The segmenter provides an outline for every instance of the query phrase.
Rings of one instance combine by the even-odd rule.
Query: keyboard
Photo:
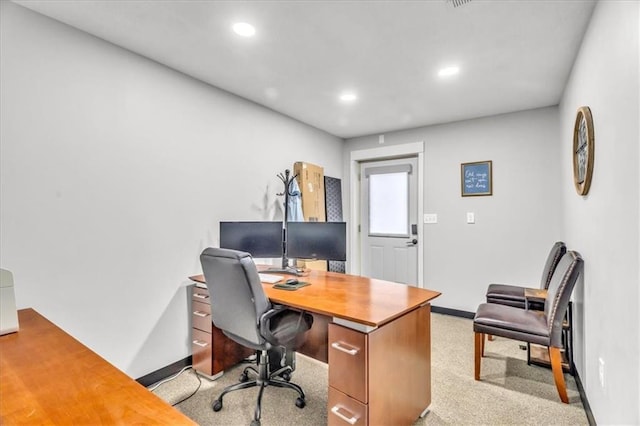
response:
[[[263,273],[259,273],[259,275],[261,282],[268,283],[275,283],[282,280],[284,277],[280,275],[269,274]]]

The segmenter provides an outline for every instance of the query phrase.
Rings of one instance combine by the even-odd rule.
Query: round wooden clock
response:
[[[573,165],[574,183],[576,190],[579,195],[587,195],[591,184],[594,162],[594,133],[592,115],[589,107],[583,106],[578,109],[574,127],[573,142]]]

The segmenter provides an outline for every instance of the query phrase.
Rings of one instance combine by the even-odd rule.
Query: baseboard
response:
[[[574,377],[584,409],[590,426],[596,426],[597,424],[594,417],[589,404],[586,394],[577,370],[574,364],[573,369],[574,373],[575,371]]]
[[[475,312],[471,312],[460,310],[441,307],[435,306],[431,306],[431,312],[434,313],[442,314],[471,319],[475,318]]]
[[[185,358],[139,378],[135,380],[142,385],[147,387],[164,379],[181,371],[185,367],[192,365],[192,355]]]

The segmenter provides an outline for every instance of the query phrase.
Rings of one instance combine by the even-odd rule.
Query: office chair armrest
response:
[[[273,304],[271,309],[262,314],[262,316],[258,319],[260,324],[264,324],[271,320],[274,316],[280,313],[290,309],[288,306],[282,305]]]
[[[303,325],[303,332],[309,329],[313,321],[312,317],[304,311],[282,305],[273,305],[271,309],[264,313],[259,319],[260,329],[260,333],[270,344],[278,346],[287,346],[290,342],[284,342],[274,335],[272,328],[272,320],[282,315],[293,314],[297,317],[297,325],[296,329],[299,330]]]

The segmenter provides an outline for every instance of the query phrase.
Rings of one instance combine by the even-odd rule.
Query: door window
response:
[[[411,170],[410,164],[401,166],[381,167],[366,169],[366,176],[368,180],[369,218],[368,225],[368,234],[374,236],[409,237],[409,174]]]

